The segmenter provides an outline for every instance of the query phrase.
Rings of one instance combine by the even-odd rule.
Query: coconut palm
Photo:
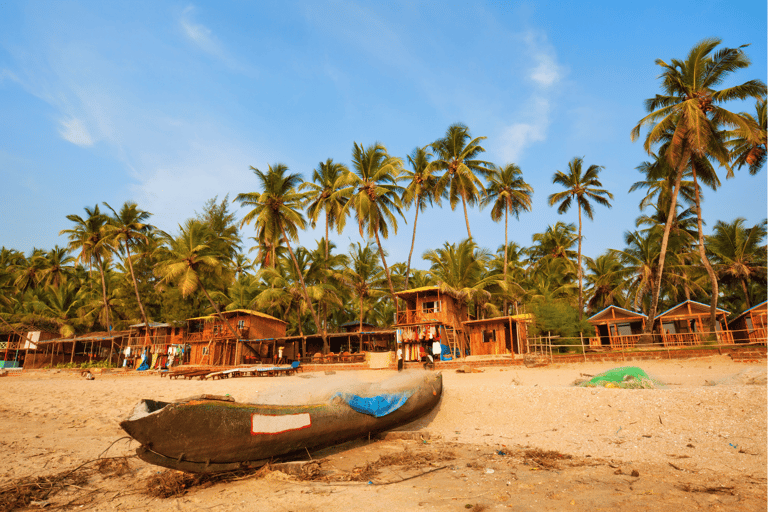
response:
[[[766,132],[768,128],[768,122],[766,112],[766,98],[757,101],[755,107],[755,116],[745,113],[740,114],[747,122],[746,127],[738,127],[729,134],[733,137],[728,143],[735,158],[734,163],[739,169],[744,165],[748,165],[751,176],[757,173],[766,163]]]
[[[442,197],[447,195],[452,210],[455,210],[459,200],[462,202],[468,237],[472,238],[468,219],[467,204],[471,206],[480,200],[484,187],[478,176],[487,177],[490,172],[491,163],[476,159],[485,149],[478,143],[487,137],[479,137],[472,139],[468,127],[459,122],[448,127],[445,136],[430,145],[434,153],[435,159],[431,165],[436,169],[446,171],[437,183],[436,195]]]
[[[364,247],[359,241],[350,245],[350,264],[341,271],[341,280],[353,291],[353,296],[359,298],[359,350],[363,351],[362,342],[363,323],[366,310],[366,304],[385,295],[384,284],[387,275],[379,264],[379,257],[374,249],[367,243]]]
[[[29,289],[33,289],[41,282],[45,267],[45,251],[42,249],[34,248],[28,257],[22,257],[9,269],[13,276],[13,285],[22,293]]]
[[[323,338],[324,351],[327,351],[327,338],[321,326],[319,318],[312,305],[304,279],[290,241],[298,239],[298,229],[305,229],[306,223],[301,211],[308,194],[296,191],[302,180],[300,174],[288,173],[288,167],[280,163],[269,166],[266,173],[250,166],[259,181],[263,192],[239,193],[235,200],[244,206],[253,208],[243,218],[240,226],[254,222],[257,230],[269,239],[275,239],[279,234],[285,242],[301,285],[305,301],[314,321],[317,331]]]
[[[696,43],[684,61],[673,59],[669,65],[659,58],[655,62],[664,70],[661,76],[663,93],[645,101],[645,107],[650,114],[641,119],[631,132],[631,139],[636,141],[643,126],[650,126],[643,147],[650,154],[654,145],[665,142],[669,133],[673,133],[669,147],[664,153],[675,173],[675,183],[669,209],[668,221],[661,242],[661,251],[659,261],[658,281],[655,285],[649,317],[656,315],[671,223],[676,209],[677,197],[684,171],[693,155],[711,159],[728,168],[730,155],[723,138],[718,134],[722,126],[750,130],[749,123],[741,116],[727,110],[719,105],[735,99],[741,100],[751,97],[762,100],[766,93],[766,86],[761,80],[750,80],[742,84],[719,90],[715,89],[729,74],[749,66],[750,61],[741,48],[724,48],[712,54],[722,40],[712,38]],[[646,326],[646,333],[650,333],[653,327],[651,321]],[[716,295],[712,305],[716,307]]]
[[[610,208],[611,204],[608,199],[613,199],[613,194],[599,187],[603,187],[597,176],[604,167],[592,164],[583,174],[582,169],[583,159],[576,157],[568,165],[568,174],[558,170],[553,177],[553,183],[562,185],[567,190],[549,195],[549,202],[550,206],[560,202],[557,212],[563,214],[569,210],[574,199],[577,205],[579,222],[578,241],[578,296],[579,322],[582,322],[583,310],[583,283],[582,260],[582,209],[591,221],[593,216],[591,201]]]
[[[409,289],[409,281],[412,256],[415,244],[417,223],[419,212],[424,210],[433,204],[433,200],[439,203],[439,198],[436,194],[436,186],[438,179],[434,174],[435,167],[429,164],[432,156],[426,146],[422,148],[416,147],[407,158],[412,170],[405,169],[401,178],[408,185],[404,188],[402,200],[404,205],[409,208],[413,205],[415,206],[415,214],[412,241],[405,273],[404,289]]]
[[[42,268],[39,273],[40,281],[43,285],[57,287],[61,285],[67,278],[73,274],[73,268],[71,264],[75,262],[75,258],[71,256],[66,248],[60,248],[57,244],[53,249],[45,253],[42,260]]]
[[[158,249],[158,262],[155,268],[155,273],[162,283],[175,284],[184,299],[198,290],[201,290],[221,321],[226,325],[235,339],[239,338],[238,334],[226,318],[222,315],[219,307],[213,300],[208,290],[203,283],[203,278],[207,276],[221,276],[225,269],[222,260],[226,259],[212,248],[212,242],[215,237],[211,229],[202,222],[196,219],[189,219],[180,229],[180,234],[176,238],[163,232],[164,245]]]
[[[109,304],[107,298],[107,288],[105,276],[105,267],[108,263],[113,249],[109,243],[107,232],[108,217],[100,212],[98,204],[92,209],[85,207],[86,217],[81,217],[77,215],[68,215],[67,219],[76,224],[72,229],[62,230],[59,234],[67,234],[70,241],[67,247],[72,251],[79,251],[78,261],[82,264],[87,264],[91,269],[94,263],[101,277],[105,327],[109,331],[111,330]]]
[[[133,266],[131,251],[131,246],[140,241],[147,241],[146,233],[154,228],[146,222],[152,214],[138,208],[137,204],[127,200],[118,212],[106,202],[103,204],[113,212],[106,227],[106,237],[126,253],[124,259],[128,264],[136,298],[144,325],[149,327],[149,323],[139,291],[138,284]],[[146,330],[148,337],[149,329]]]
[[[609,250],[594,259],[585,257],[587,270],[586,277],[587,286],[585,291],[590,298],[587,303],[588,309],[593,312],[599,311],[611,305],[623,304],[626,285],[627,272],[616,253]]]
[[[741,285],[747,310],[754,303],[750,295],[747,284],[751,281],[760,281],[764,283],[766,278],[766,249],[764,242],[766,235],[766,220],[748,229],[745,227],[746,219],[739,217],[730,223],[718,221],[714,228],[713,234],[706,238],[707,249],[713,256],[715,267],[721,279],[727,282],[737,282]]]
[[[507,268],[508,256],[507,249],[509,244],[508,237],[508,217],[511,212],[519,220],[520,211],[531,211],[533,188],[523,180],[522,172],[516,164],[511,163],[501,168],[492,167],[489,177],[489,183],[482,201],[482,207],[492,203],[491,216],[493,221],[498,222],[503,215],[505,222],[505,233],[503,277],[505,284],[507,281]],[[507,307],[507,302],[505,298],[503,307],[506,315]]]
[[[346,183],[349,188],[350,200],[345,204],[342,215],[346,215],[347,210],[354,210],[361,237],[367,236],[376,238],[380,256],[387,278],[390,293],[393,303],[396,299],[394,289],[381,240],[388,237],[390,225],[395,234],[397,230],[397,219],[395,213],[402,217],[402,204],[400,197],[402,190],[396,183],[404,164],[400,158],[390,156],[384,146],[378,143],[365,147],[355,142],[352,154],[352,172],[348,173]]]

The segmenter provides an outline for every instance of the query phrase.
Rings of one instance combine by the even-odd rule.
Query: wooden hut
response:
[[[595,337],[590,339],[590,348],[601,347],[616,349],[634,348],[643,331],[647,316],[642,314],[613,305],[611,305],[589,318],[588,322],[595,327]]]
[[[70,363],[78,364],[95,361],[109,361],[113,364],[118,364],[121,350],[127,339],[128,331],[102,331],[100,332],[93,332],[70,338],[56,338],[41,340],[30,344],[24,362],[24,369],[40,368],[48,366],[53,367],[59,364]]]
[[[130,325],[126,342],[122,352],[124,362],[123,365],[132,368],[137,368],[146,360],[149,368],[166,368],[168,364],[177,365],[188,361],[188,355],[185,360],[185,327],[167,323],[150,322],[148,325],[143,323]]]
[[[462,357],[467,354],[469,346],[464,324],[468,319],[467,307],[452,295],[441,290],[436,285],[399,292],[395,295],[405,303],[405,308],[398,302],[396,316],[396,328],[398,340],[402,343],[404,359],[408,361],[420,359],[421,348],[425,348],[428,354],[434,339],[438,340],[444,345],[448,346],[452,355]]]
[[[189,347],[191,364],[230,365],[274,360],[280,349],[276,339],[285,337],[287,323],[269,315],[255,311],[239,309],[221,312],[226,322],[217,315],[212,315],[188,319],[185,342]],[[289,358],[288,354],[284,353],[283,358]],[[284,352],[289,349],[284,345]],[[290,350],[294,350],[292,344]]]
[[[464,321],[464,326],[469,338],[470,354],[477,355],[523,354],[527,352],[527,324],[533,320],[532,315],[519,315],[499,317],[487,319]]]
[[[768,301],[765,301],[745,311],[729,323],[729,328],[736,343],[766,343],[766,318],[768,314]]]
[[[663,344],[667,347],[701,345],[706,341],[711,333],[705,332],[706,321],[710,313],[710,306],[694,301],[688,300],[657,316],[654,320],[659,322],[660,333]],[[718,308],[716,315],[716,341],[722,344],[733,344],[733,338],[728,328],[726,318],[729,312]]]
[[[23,368],[29,355],[32,360],[35,359],[37,351],[41,349],[39,346],[40,342],[58,338],[58,333],[42,330],[16,330],[9,327],[0,333],[0,368]]]

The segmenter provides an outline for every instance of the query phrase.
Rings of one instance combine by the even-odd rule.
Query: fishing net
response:
[[[661,382],[655,380],[650,378],[645,371],[638,367],[633,367],[629,366],[612,369],[595,376],[589,380],[578,384],[582,387],[600,387],[630,389],[653,389],[660,386]]]

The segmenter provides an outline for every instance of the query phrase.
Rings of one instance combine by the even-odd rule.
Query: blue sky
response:
[[[65,216],[105,201],[117,208],[129,199],[153,214],[152,223],[170,233],[212,198],[258,190],[250,165],[262,169],[279,161],[308,178],[319,162],[329,158],[349,164],[354,141],[366,145],[379,141],[400,158],[442,136],[450,124],[463,121],[475,136],[485,136],[485,159],[498,164],[517,163],[534,189],[533,211],[510,223],[510,240],[530,246],[531,235],[560,220],[577,223],[576,210],[559,216],[546,198],[559,190],[550,179],[576,155],[605,168],[599,177],[615,197],[612,209],[596,208],[594,221],[584,220],[584,254],[595,257],[608,248],[623,248],[623,233],[633,228],[642,194],[626,192],[642,176],[634,169],[647,157],[640,142],[630,142],[630,130],[644,115],[643,101],[659,92],[657,59],[684,58],[691,47],[705,37],[718,37],[730,48],[747,43],[753,66],[732,76],[731,84],[766,76],[766,2],[762,0],[737,2],[691,1],[585,2],[155,2],[0,2],[0,178],[2,186],[0,245],[24,251],[67,244],[58,231],[72,226]],[[744,169],[715,192],[705,192],[704,215],[710,230],[716,221],[745,217],[751,226],[766,217],[766,169],[753,178]],[[419,216],[414,266],[426,269],[421,253],[467,237],[461,207],[452,213],[446,203]],[[503,224],[490,221],[490,210],[470,209],[470,225],[478,245],[494,250],[504,241]],[[410,246],[414,210],[384,244],[391,262],[406,260]],[[342,251],[361,238],[352,222],[342,234],[331,236]],[[321,226],[302,234],[300,243],[311,248],[322,235]],[[754,102],[730,106],[735,111],[753,111]],[[253,226],[244,226],[243,237],[253,236]]]

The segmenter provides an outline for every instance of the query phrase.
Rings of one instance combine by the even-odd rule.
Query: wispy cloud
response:
[[[93,140],[88,130],[82,120],[75,118],[66,119],[60,120],[60,128],[59,132],[62,138],[72,143],[82,147],[85,147],[93,145]]]
[[[535,89],[531,92],[528,100],[521,103],[524,107],[516,113],[515,117],[519,120],[502,128],[498,137],[499,143],[498,150],[505,162],[514,162],[519,161],[525,150],[533,144],[545,141],[548,128],[551,122],[552,104],[565,73],[564,67],[559,64],[554,47],[548,42],[545,34],[537,31],[529,31],[523,34],[522,40],[530,63],[527,74],[528,79],[532,82]]]
[[[242,71],[244,69],[242,65],[235,60],[226,50],[224,45],[209,28],[201,23],[194,21],[193,16],[195,11],[195,7],[191,5],[184,9],[179,20],[179,23],[186,37],[199,48],[204,52],[224,63],[229,68]]]

